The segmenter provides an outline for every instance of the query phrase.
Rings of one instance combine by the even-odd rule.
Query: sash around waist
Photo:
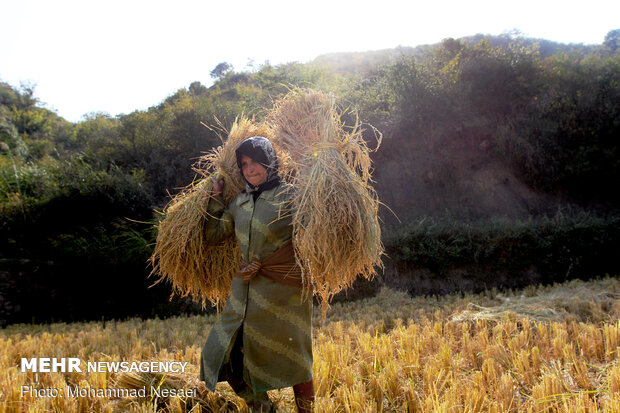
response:
[[[303,288],[302,271],[296,261],[292,241],[288,241],[272,254],[262,260],[254,259],[250,264],[241,259],[241,268],[234,277],[243,278],[246,283],[253,279],[259,274],[279,283],[300,288]]]

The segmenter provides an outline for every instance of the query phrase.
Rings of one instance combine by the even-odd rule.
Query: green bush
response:
[[[587,213],[565,214],[559,213],[552,218],[542,217],[525,221],[511,221],[504,219],[476,222],[462,222],[449,218],[440,219],[426,218],[413,223],[400,230],[389,231],[384,240],[390,263],[398,272],[412,276],[418,270],[424,270],[448,287],[451,283],[450,277],[467,277],[476,288],[488,286],[514,286],[527,284],[532,272],[536,273],[537,281],[548,282],[563,281],[570,278],[586,278],[607,273],[617,273],[620,268],[617,259],[617,247],[620,243],[620,217],[599,217]],[[501,273],[508,277],[495,277]]]
[[[55,320],[97,319],[102,316],[113,317],[165,315],[174,312],[179,303],[168,303],[169,289],[164,286],[148,289],[154,280],[148,279],[149,270],[147,263],[154,240],[152,201],[145,187],[140,173],[128,174],[115,167],[100,171],[79,158],[69,161],[54,161],[31,163],[4,160],[1,170],[0,223],[0,324],[18,321],[30,321],[32,317],[40,321]]]
[[[143,174],[138,171],[130,175],[113,165],[106,170],[98,170],[78,157],[68,161],[57,161],[49,159],[46,163],[38,162],[29,162],[3,157],[0,161],[0,226],[6,226],[9,222],[22,221],[28,225],[53,212],[55,222],[76,221],[76,213],[80,216],[89,215],[99,217],[114,217],[122,214],[141,217],[150,216],[151,200],[143,182]]]

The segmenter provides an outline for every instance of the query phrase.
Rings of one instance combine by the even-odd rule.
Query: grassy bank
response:
[[[388,257],[384,280],[386,284],[416,294],[443,294],[458,291],[480,291],[493,288],[523,288],[531,284],[562,282],[576,278],[587,279],[596,274],[619,273],[620,267],[617,258],[617,247],[620,243],[620,217],[603,217],[583,212],[558,213],[552,217],[540,217],[522,221],[499,219],[469,222],[450,218],[437,219],[425,218],[397,230],[386,231],[385,244]]]

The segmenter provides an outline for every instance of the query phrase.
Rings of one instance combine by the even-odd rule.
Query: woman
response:
[[[269,140],[263,137],[253,137],[242,142],[236,151],[237,163],[246,182],[246,189],[226,208],[222,201],[223,181],[213,180],[212,198],[206,210],[213,218],[207,222],[207,237],[212,243],[217,243],[234,234],[238,241],[242,256],[241,268],[232,282],[230,296],[223,311],[219,315],[203,347],[200,376],[210,390],[214,391],[217,381],[226,380],[254,411],[269,411],[272,407],[267,396],[267,390],[293,386],[297,407],[300,412],[310,412],[314,394],[312,375],[312,299],[302,300],[302,286],[301,271],[296,264],[292,244],[292,234],[290,202],[293,193],[290,185],[280,181],[276,154]]]

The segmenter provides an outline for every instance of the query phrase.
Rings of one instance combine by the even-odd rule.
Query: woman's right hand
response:
[[[218,179],[214,177],[210,178],[213,184],[211,191],[211,196],[216,197],[223,195],[224,181],[223,179]]]

